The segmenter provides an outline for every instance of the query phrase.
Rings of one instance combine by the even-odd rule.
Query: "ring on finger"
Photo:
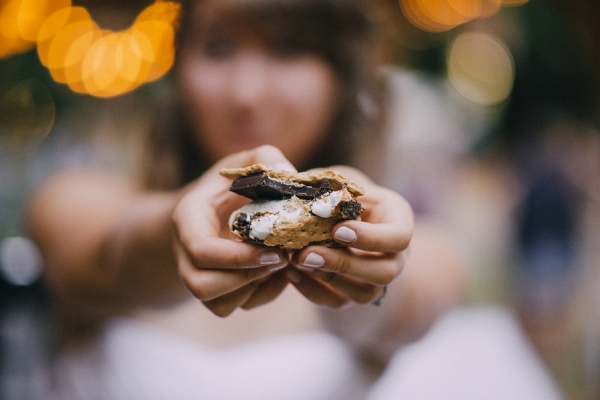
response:
[[[385,285],[384,287],[383,285],[383,290],[380,296],[371,303],[373,305],[378,307],[382,305],[385,299],[385,298],[387,291],[387,285]]]

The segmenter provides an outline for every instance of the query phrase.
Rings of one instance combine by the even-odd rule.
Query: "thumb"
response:
[[[269,167],[277,170],[296,171],[295,167],[288,160],[278,148],[270,145],[265,145],[249,150],[233,154],[222,159],[213,166],[213,168],[240,168],[259,163],[265,164]]]

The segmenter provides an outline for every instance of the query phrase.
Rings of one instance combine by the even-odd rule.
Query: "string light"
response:
[[[447,58],[448,77],[451,84],[457,92],[470,101],[483,106],[492,106],[507,100],[512,90],[515,74],[515,68],[512,56],[506,45],[497,38],[486,33],[473,31],[462,33],[456,37],[450,45]]]
[[[0,0],[0,57],[28,50],[37,44],[37,53],[42,64],[46,67],[55,81],[68,85],[73,91],[100,97],[111,97],[129,92],[143,84],[160,78],[170,69],[174,61],[174,49],[175,25],[180,7],[178,3],[158,0],[140,13],[129,28],[121,31],[114,31],[100,28],[92,18],[86,8],[72,5],[70,0]]]
[[[526,4],[529,0],[400,0],[400,5],[406,18],[415,26],[425,31],[432,32],[444,32],[475,19],[488,17],[498,12],[502,6],[510,6]]]

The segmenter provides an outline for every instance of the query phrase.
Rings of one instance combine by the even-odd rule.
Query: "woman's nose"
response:
[[[267,59],[263,55],[252,53],[240,55],[234,66],[231,81],[231,90],[233,99],[239,106],[249,106],[257,104],[264,99],[268,92],[269,86],[269,64]]]

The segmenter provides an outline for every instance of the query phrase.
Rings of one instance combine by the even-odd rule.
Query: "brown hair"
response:
[[[219,23],[223,18],[243,23],[266,40],[289,39],[304,51],[315,54],[329,63],[339,77],[342,91],[341,102],[321,150],[299,168],[305,169],[349,162],[353,139],[357,133],[375,135],[379,132],[384,94],[379,77],[378,68],[384,60],[388,49],[385,37],[386,13],[377,0],[216,0],[218,11],[210,16],[199,18],[198,10],[205,11],[205,7],[198,7],[202,3],[212,3],[205,0],[181,0],[182,5],[177,44],[178,51],[187,45],[194,29],[202,29],[197,24],[208,23]],[[191,128],[175,95],[175,101],[157,114],[158,122],[150,136],[149,155],[145,170],[146,185],[153,188],[172,188],[184,185],[195,179],[209,167],[210,161],[195,142]],[[217,20],[205,21],[211,17]],[[380,110],[375,113],[367,111]]]

